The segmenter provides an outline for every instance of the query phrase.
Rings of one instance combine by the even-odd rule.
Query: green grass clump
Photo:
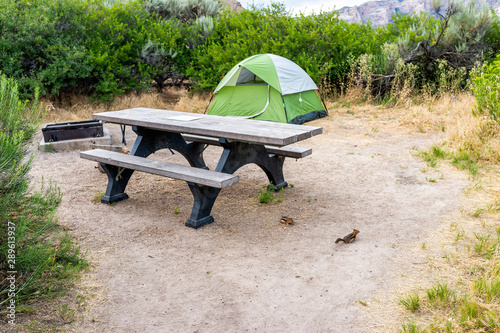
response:
[[[428,150],[430,151],[422,151],[418,153],[418,157],[419,156],[425,161],[426,161],[428,166],[434,168],[438,166],[438,161],[443,160],[448,157],[448,153],[442,148],[436,145],[434,145]]]
[[[269,185],[261,189],[259,189],[258,194],[258,199],[260,203],[269,203],[275,200],[278,202],[283,202],[284,188],[282,188],[278,191],[277,191],[277,187],[272,184]],[[279,192],[276,198],[275,196],[275,192]]]
[[[38,129],[42,116],[41,107],[38,102],[37,94],[32,102],[20,101],[16,82],[1,75],[0,80],[0,283],[0,305],[11,304],[14,300],[17,308],[24,302],[31,299],[57,296],[64,292],[72,283],[87,263],[78,246],[74,244],[70,236],[56,223],[55,210],[61,201],[62,195],[59,188],[50,182],[43,182],[41,188],[35,191],[28,176],[34,156],[28,153],[27,148]],[[10,283],[15,277],[15,285]]]
[[[272,191],[268,188],[270,187],[266,187],[258,190],[258,199],[260,203],[269,203],[273,201],[274,200],[274,196]]]
[[[422,331],[413,320],[409,322],[405,323],[402,324],[402,332],[407,333],[417,333],[422,332]]]
[[[426,289],[426,297],[421,299],[416,292],[400,299],[402,305],[414,314],[413,320],[402,324],[402,332],[497,332],[500,328],[499,306],[500,300],[500,264],[498,260],[500,251],[500,231],[496,229],[495,233],[474,233],[474,237],[469,239],[474,250],[468,254],[476,260],[479,255],[483,260],[483,265],[474,267],[468,266],[463,268],[463,273],[456,283],[456,288],[450,288],[447,282],[441,282],[431,287]],[[417,324],[419,317],[422,322]],[[417,315],[416,310],[420,310]]]
[[[426,162],[429,167],[435,168],[439,166],[439,162],[447,160],[453,165],[460,170],[466,170],[470,172],[470,174],[475,175],[479,172],[479,158],[473,154],[468,152],[463,149],[459,149],[456,153],[448,151],[443,147],[441,147],[434,145],[427,151],[422,151],[418,153],[418,156]]]
[[[454,301],[456,297],[456,293],[450,289],[446,283],[438,283],[437,285],[426,290],[428,299],[431,304],[435,304],[439,302],[441,304],[447,304],[450,302]]]
[[[96,192],[94,196],[91,201],[92,201],[92,203],[96,204],[100,202],[101,202],[101,200],[105,194],[105,192]]]
[[[421,303],[420,296],[416,293],[412,293],[403,298],[400,298],[400,303],[413,313],[414,312],[420,308],[420,301]]]
[[[458,153],[454,154],[451,160],[451,164],[457,167],[458,169],[463,170],[468,170],[472,175],[476,175],[479,169],[478,163],[478,159],[474,157],[470,154],[463,150],[460,150]]]
[[[498,303],[500,300],[500,278],[497,277],[490,279],[482,277],[475,281],[474,282],[474,290],[478,293],[484,296],[485,300],[489,302],[493,302]]]

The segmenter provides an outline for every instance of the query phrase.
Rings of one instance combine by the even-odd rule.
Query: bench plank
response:
[[[185,166],[131,155],[100,149],[97,149],[89,151],[81,152],[80,157],[86,159],[93,160],[102,163],[154,174],[216,188],[224,188],[235,184],[239,181],[239,177],[234,175],[188,166]]]
[[[312,154],[312,149],[289,145],[288,146],[280,147],[265,145],[265,147],[268,152],[269,153],[288,157],[295,158],[302,158],[308,156]],[[182,134],[182,135],[186,141],[190,141],[199,142],[211,145],[216,145],[220,146],[221,145],[217,138],[195,135],[186,134]]]

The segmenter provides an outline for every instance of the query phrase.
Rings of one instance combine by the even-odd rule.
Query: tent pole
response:
[[[244,117],[242,118],[249,119],[250,119],[258,116],[265,112],[269,104],[270,100],[270,85],[268,85],[268,89],[267,100],[266,105],[265,105],[263,110],[253,115]]]
[[[323,99],[321,94],[319,93],[319,89],[317,92],[317,96],[318,94],[320,98],[322,103],[325,108],[326,113],[328,114],[328,111],[325,103]]]
[[[208,103],[207,104],[204,114],[206,114],[208,110],[208,108],[215,94],[213,92],[211,96],[211,97]]]
[[[285,112],[286,121],[287,123],[289,122],[288,117],[286,106],[284,99],[282,94],[280,94],[282,98],[283,107]]]

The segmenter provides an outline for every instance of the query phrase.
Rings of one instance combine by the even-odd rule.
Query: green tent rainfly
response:
[[[302,68],[293,62],[283,57],[271,54],[258,54],[250,57],[242,61],[232,68],[224,77],[214,91],[213,99],[208,110],[207,114],[226,116],[235,116],[261,120],[298,124],[326,116],[327,112],[324,105],[318,96],[316,84]]]

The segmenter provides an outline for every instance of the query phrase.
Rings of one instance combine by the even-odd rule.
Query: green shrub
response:
[[[59,293],[69,286],[77,271],[85,267],[85,261],[79,253],[79,248],[73,244],[70,237],[61,233],[61,229],[55,222],[54,212],[61,200],[60,190],[51,183],[36,191],[32,190],[28,176],[34,156],[28,153],[28,147],[39,126],[42,116],[41,107],[38,102],[38,89],[34,92],[35,99],[30,103],[19,99],[18,87],[16,82],[2,74],[0,78],[0,305],[14,299],[19,302],[35,297],[45,297]],[[10,281],[15,276],[15,295],[14,297]]]
[[[473,92],[476,99],[476,104],[474,110],[475,113],[488,115],[497,122],[500,122],[500,53],[491,64],[483,66],[482,70],[477,72],[474,78]]]
[[[0,2],[0,67],[5,75],[17,78],[19,86],[19,93],[24,97],[32,96],[36,88],[39,88],[41,94],[57,95],[61,90],[73,90],[80,86],[83,80],[89,77],[92,69],[89,62],[83,39],[85,8],[85,2],[81,0],[70,1],[64,0],[5,0]]]
[[[447,7],[442,6],[442,1],[435,1],[432,6],[435,13],[421,12],[417,15],[417,20],[409,26],[405,33],[398,38],[398,43],[405,63],[418,63],[422,65],[423,70],[432,72],[437,59],[446,60],[454,68],[464,67],[470,70],[486,55],[490,55],[494,50],[494,44],[489,44],[492,35],[496,34],[494,29],[499,18],[486,5],[478,6],[476,2],[465,3],[454,0],[449,2]]]
[[[182,71],[185,51],[185,41],[182,35],[182,26],[179,22],[161,20],[155,13],[151,14],[143,7],[143,1],[135,0],[124,3],[117,3],[111,6],[107,5],[100,0],[91,0],[88,10],[87,25],[85,36],[86,45],[89,51],[89,60],[93,67],[92,77],[95,81],[95,94],[102,101],[109,100],[118,95],[124,94],[134,90],[141,91],[151,86],[151,82],[155,77],[172,68],[178,71]],[[166,50],[174,62],[166,62],[156,61],[149,57],[152,53],[143,48],[148,45],[155,45],[156,50]]]
[[[39,88],[40,94],[52,96],[70,92],[91,94],[103,101],[134,90],[139,91],[144,90],[151,86],[152,81],[184,75],[184,69],[189,62],[186,49],[186,35],[189,31],[179,22],[163,20],[155,14],[151,14],[145,9],[143,0],[118,1],[113,4],[105,0],[42,0],[38,1],[20,0],[7,0],[0,3],[0,67],[6,75],[17,79],[21,97],[32,97],[35,89]],[[159,56],[170,54],[166,61],[158,61],[158,50],[167,50]],[[152,55],[148,46],[155,45]]]

